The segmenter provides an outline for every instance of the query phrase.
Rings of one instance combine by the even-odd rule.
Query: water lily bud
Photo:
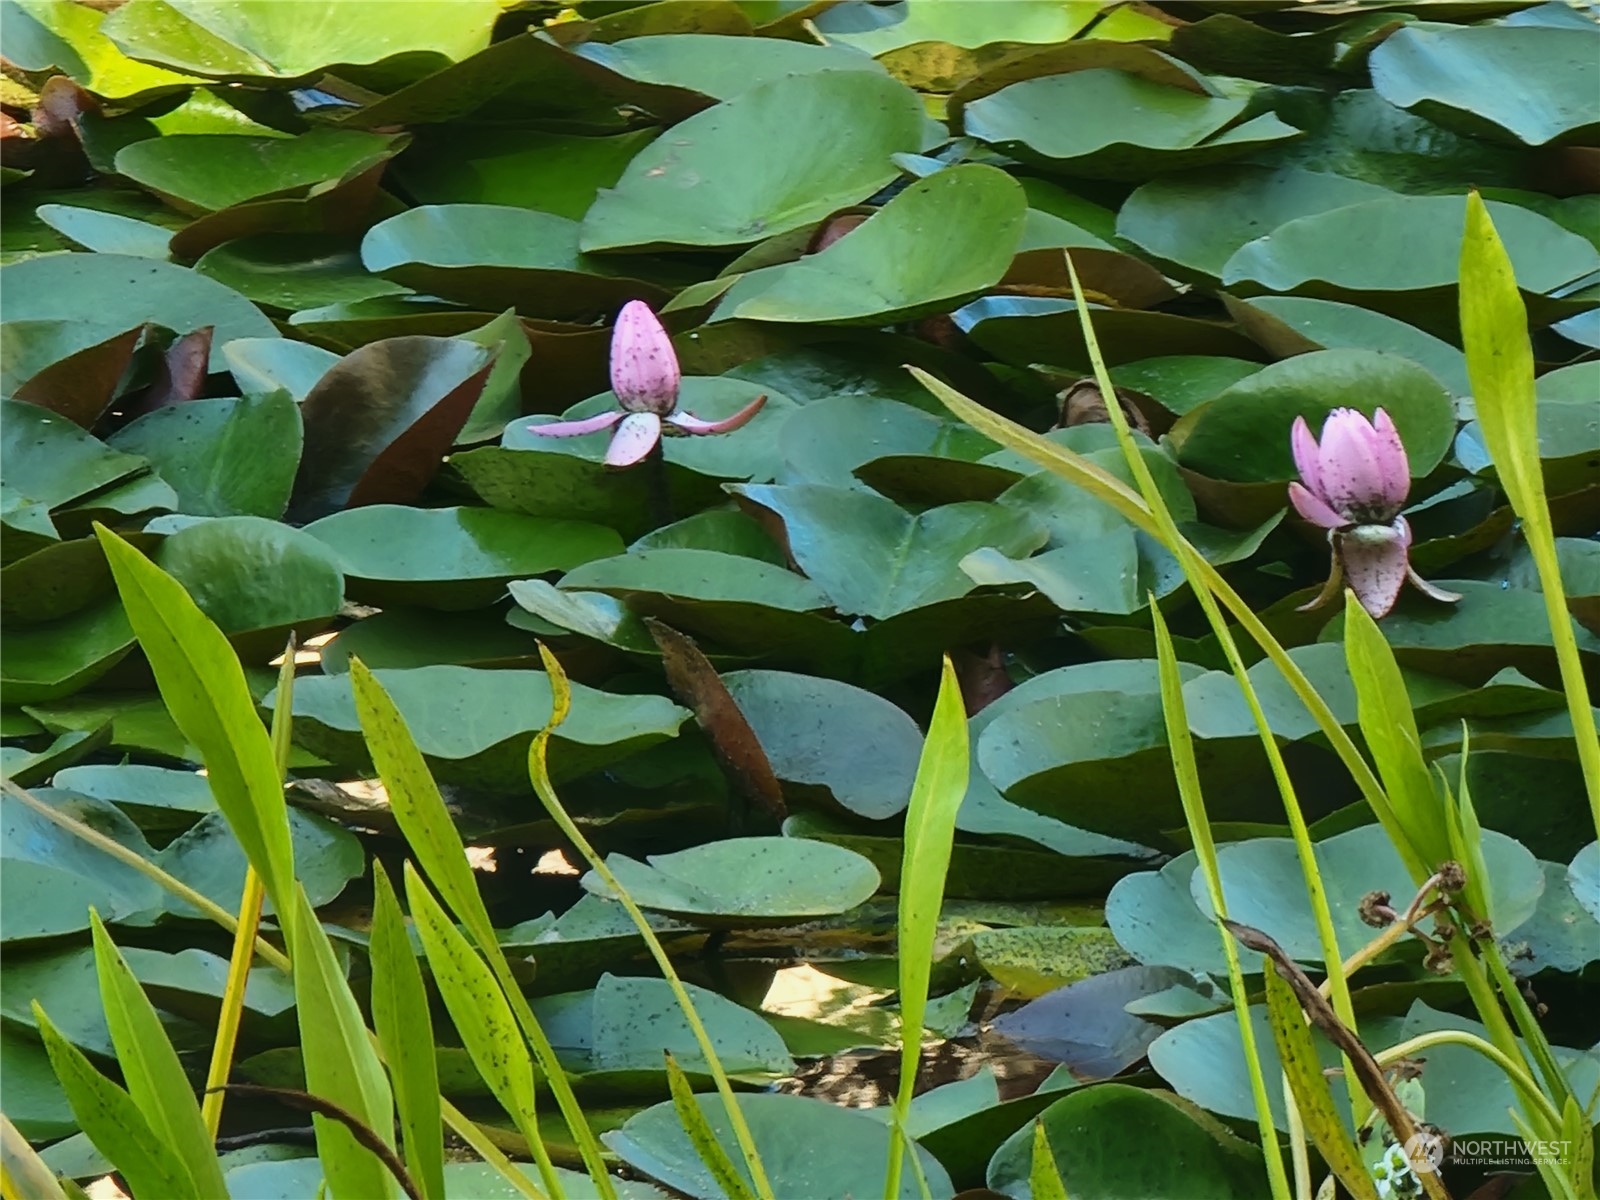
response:
[[[663,417],[675,409],[680,382],[680,368],[670,337],[651,308],[642,301],[634,300],[626,304],[619,314],[614,328],[610,353],[610,378],[621,409],[628,412],[653,413]]]
[[[1328,529],[1367,524],[1390,525],[1399,513],[1410,490],[1410,476],[1406,453],[1393,422],[1382,408],[1377,409],[1371,422],[1356,409],[1335,409],[1324,423],[1320,445],[1313,437],[1303,417],[1297,418],[1291,434],[1292,451],[1302,482],[1290,485],[1290,500],[1305,519]]]

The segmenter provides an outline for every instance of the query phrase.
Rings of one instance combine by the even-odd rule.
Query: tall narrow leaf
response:
[[[1043,1122],[1036,1120],[1034,1126],[1033,1152],[1030,1168],[1030,1184],[1033,1200],[1068,1200],[1068,1196],[1045,1131]]]
[[[533,1062],[504,992],[491,971],[449,919],[410,864],[405,867],[405,885],[412,914],[437,987],[467,1051],[482,1078],[531,1146],[540,1139],[536,1118]],[[553,1174],[544,1183],[553,1190],[560,1187]]]
[[[402,1132],[406,1166],[426,1200],[444,1200],[442,1119],[434,1038],[424,982],[398,902],[381,862],[373,860],[374,906],[369,950],[372,976],[370,1003],[374,1027],[389,1070]]]
[[[669,1051],[665,1056],[670,1095],[681,1126],[701,1160],[728,1200],[755,1200],[754,1194],[717,1137],[698,1102],[687,1077]]]
[[[285,928],[295,912],[293,852],[283,791],[269,736],[257,714],[238,658],[220,630],[198,607],[179,582],[114,533],[96,523],[95,528],[135,635],[150,663],[163,701],[180,731],[200,751],[217,804],[261,879]]]
[[[1427,879],[1450,854],[1451,845],[1442,806],[1432,784],[1411,705],[1398,664],[1382,632],[1351,591],[1347,590],[1344,620],[1344,645],[1347,664],[1356,693],[1359,724],[1390,800],[1396,828],[1385,828],[1415,880]]]
[[[959,683],[949,656],[944,657],[940,687],[912,789],[905,822],[898,920],[898,959],[902,1041],[900,1078],[893,1108],[895,1135],[891,1138],[884,1196],[898,1197],[906,1138],[903,1133],[917,1079],[934,947],[958,810],[968,787],[969,762],[968,731]]]
[[[191,1084],[150,1000],[106,932],[97,914],[91,910],[91,925],[101,1001],[110,1033],[130,1096],[154,1131],[176,1154],[196,1192],[202,1196],[226,1194],[222,1173]]]
[[[1213,910],[1219,919],[1228,916],[1218,857],[1201,786],[1177,656],[1165,618],[1152,598],[1151,609],[1156,648],[1163,715],[1174,772],[1187,826]],[[1229,987],[1239,1031],[1273,1196],[1278,1200],[1286,1200],[1291,1192],[1277,1141],[1245,981],[1235,940],[1219,922],[1217,929],[1227,967]]]
[[[153,1130],[140,1107],[128,1093],[100,1073],[80,1050],[65,1039],[35,1000],[32,1007],[47,1054],[79,1125],[99,1152],[116,1165],[136,1200],[206,1200],[195,1184],[177,1150]]]
[[[1460,318],[1467,368],[1479,424],[1501,485],[1523,524],[1523,531],[1539,576],[1596,831],[1600,835],[1600,742],[1560,574],[1539,456],[1534,366],[1525,308],[1510,261],[1482,199],[1474,192],[1469,194],[1460,262]]]
[[[1347,1127],[1338,1112],[1314,1042],[1314,1037],[1291,987],[1268,961],[1263,973],[1269,1019],[1282,1066],[1303,1127],[1329,1167],[1354,1200],[1379,1200],[1376,1186]]]
[[[307,1091],[339,1106],[392,1145],[394,1117],[392,1093],[361,1012],[335,956],[333,948],[302,888],[296,885],[297,911],[289,927],[297,1012]],[[317,1147],[331,1200],[389,1200],[397,1195],[397,1186],[388,1168],[356,1139],[344,1124],[314,1113]]]

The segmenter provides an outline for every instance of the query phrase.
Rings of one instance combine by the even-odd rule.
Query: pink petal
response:
[[[527,426],[528,431],[542,436],[555,437],[571,437],[589,434],[610,428],[623,419],[624,414],[617,411],[608,411],[597,416],[578,420]]]
[[[1382,407],[1375,410],[1373,425],[1375,436],[1373,444],[1385,485],[1384,496],[1387,505],[1396,510],[1403,506],[1409,493],[1410,481],[1409,465],[1405,449],[1394,423]]]
[[[665,418],[670,424],[688,434],[718,434],[738,429],[753,419],[764,407],[768,397],[761,395],[734,415],[718,421],[707,422],[686,413],[675,413]]]
[[[624,467],[633,465],[644,459],[659,442],[662,428],[661,418],[653,413],[629,413],[621,422],[613,436],[604,459],[606,466]]]
[[[1294,460],[1304,486],[1314,494],[1321,492],[1319,453],[1317,442],[1303,416],[1297,416],[1291,431],[1291,444]]]
[[[1409,573],[1408,553],[1411,540],[1409,527],[1402,518],[1390,526],[1363,525],[1336,536],[1335,547],[1352,590],[1363,607],[1375,619],[1381,619],[1392,610]]]
[[[1393,519],[1394,509],[1387,501],[1388,482],[1377,451],[1378,435],[1364,415],[1352,409],[1338,409],[1331,414],[1323,427],[1319,459],[1321,497],[1351,523]]]
[[[610,353],[610,378],[621,407],[628,412],[647,412],[666,416],[675,406],[680,383],[680,370],[676,354],[669,336],[650,307],[642,301],[634,300],[625,305],[619,314],[613,332]]]
[[[1336,529],[1349,523],[1311,491],[1299,483],[1291,482],[1288,486],[1289,499],[1295,508],[1304,519],[1323,528]]]

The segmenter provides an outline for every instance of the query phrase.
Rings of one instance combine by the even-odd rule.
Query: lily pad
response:
[[[96,321],[131,327],[150,322],[182,335],[210,325],[214,330],[209,369],[220,372],[228,367],[221,348],[233,338],[278,337],[273,325],[254,305],[228,287],[184,267],[128,255],[75,253],[43,256],[0,267],[0,287],[4,287],[4,320],[82,320],[81,297],[94,296]]]
[[[1343,301],[1384,312],[1444,336],[1454,336],[1460,234],[1466,205],[1462,196],[1390,196],[1295,219],[1240,247],[1228,260],[1221,276],[1225,288],[1245,298],[1271,291]],[[1486,204],[1513,264],[1518,284],[1536,322],[1570,314],[1545,296],[1600,269],[1600,251],[1586,239],[1525,208],[1490,200]]]
[[[178,495],[178,511],[188,515],[217,517],[250,516],[277,519],[285,511],[301,456],[303,433],[299,409],[284,393],[271,393],[257,398],[204,399],[162,408],[142,416],[113,435],[108,443],[115,449],[140,456],[151,463]]]
[[[228,286],[265,308],[282,313],[403,293],[409,289],[371,274],[361,264],[357,239],[343,234],[268,232],[232,239],[205,251],[193,269]]]
[[[156,563],[182,583],[199,606],[232,639],[242,658],[263,662],[281,653],[289,630],[295,630],[302,639],[319,631],[337,614],[343,603],[344,581],[338,558],[321,542],[299,530],[259,517],[225,517],[190,525],[167,538],[154,556]]]
[[[1005,173],[989,166],[969,165],[946,169],[911,185],[844,238],[795,262],[762,268],[740,277],[722,298],[710,320],[748,320],[879,325],[951,308],[998,282],[1006,273],[1022,232],[1026,201],[1021,187]],[[941,246],[939,254],[927,254],[920,249],[931,237]]]
[[[1174,433],[1181,465],[1212,478],[1244,482],[1275,482],[1296,478],[1288,434],[1296,417],[1302,415],[1315,430],[1335,407],[1353,407],[1369,415],[1382,406],[1399,430],[1413,476],[1421,479],[1434,469],[1448,451],[1455,432],[1454,408],[1443,386],[1425,367],[1394,355],[1359,348],[1311,352],[1269,366],[1235,384],[1189,416],[1182,433]]]
[[[241,338],[230,342],[223,348],[228,367],[242,395],[259,397],[282,389],[295,401],[303,400],[318,380],[340,359],[339,355],[315,345],[286,338]]]
[[[883,74],[883,66],[852,49],[772,38],[737,37],[707,33],[680,33],[676,34],[632,37],[618,41],[578,43],[575,52],[623,76],[649,83],[689,89],[722,101],[775,79],[824,71],[863,71]]]
[[[148,462],[140,456],[114,450],[65,418],[35,405],[12,400],[0,400],[0,468],[8,489],[47,510],[57,509],[148,469]]]
[[[1369,61],[1374,89],[1389,103],[1415,112],[1448,128],[1532,146],[1574,143],[1591,145],[1600,127],[1592,106],[1581,102],[1600,85],[1595,30],[1582,27],[1435,26],[1401,28],[1374,50]]]
[[[580,522],[537,519],[480,507],[420,509],[396,505],[372,505],[333,514],[307,526],[304,531],[330,548],[348,580],[349,593],[360,602],[382,607],[419,606],[455,611],[478,608],[500,599],[512,579],[569,570],[579,564],[620,552],[622,539],[606,527]]]
[[[106,12],[84,6],[57,3],[53,0],[22,0],[11,10],[7,31],[7,58],[26,71],[43,71],[55,65],[92,93],[113,100],[126,100],[184,89],[196,80],[129,57],[101,30]]]
[[[116,153],[115,172],[152,191],[183,211],[196,214],[216,211],[251,200],[297,194],[317,184],[341,178],[387,159],[404,144],[391,137],[349,130],[315,129],[295,137],[256,137],[231,134],[179,134],[143,139]]]
[[[742,246],[813,223],[841,207],[862,201],[896,176],[891,155],[921,149],[923,113],[915,93],[887,77],[864,71],[834,71],[781,78],[744,92],[675,126],[670,135],[642,149],[613,189],[603,191],[584,219],[580,248],[586,251],[686,247]]]
[[[1219,280],[1230,257],[1243,245],[1265,235],[1290,220],[1387,196],[1389,189],[1337,174],[1294,167],[1272,168],[1245,165],[1219,167],[1153,179],[1135,189],[1118,212],[1116,230],[1119,237],[1130,241],[1168,267],[1207,280]]]
[[[1579,852],[1568,867],[1567,880],[1573,894],[1579,903],[1596,921],[1600,921],[1600,843],[1591,843]]]
[[[527,776],[527,747],[552,714],[548,679],[541,671],[488,671],[449,665],[373,672],[395,702],[432,769],[442,782],[469,782],[477,786],[523,793],[532,789]],[[572,711],[551,741],[551,775],[557,783],[597,769],[676,734],[689,712],[661,697],[650,695],[615,695],[573,683]],[[308,677],[297,682],[293,698],[296,742],[335,761],[358,763],[366,758],[348,678],[341,676]],[[269,710],[275,704],[275,691],[262,702]]]
[[[206,815],[162,850],[156,861],[160,867],[228,911],[238,912],[244,889],[248,863],[242,848],[220,812]],[[338,897],[348,883],[366,870],[365,852],[357,836],[327,818],[289,808],[289,816],[296,880],[304,887],[312,907],[319,907]],[[183,899],[164,893],[166,913],[198,919],[201,915]],[[270,899],[264,903],[263,913],[273,913]]]
[[[1269,113],[1247,118],[1248,100],[1243,97],[1208,96],[1116,69],[1096,68],[1024,80],[965,104],[961,114],[965,132],[1015,157],[1079,177],[1138,180],[1157,172],[1204,166],[1253,153],[1264,147],[1299,135],[1299,131]],[[1079,114],[1079,120],[1062,122],[1063,111]]]
[[[128,55],[194,75],[212,78],[294,80],[342,67],[356,81],[393,86],[465,57],[486,45],[499,7],[491,0],[465,0],[450,22],[442,22],[402,0],[359,9],[338,8],[316,14],[238,0],[217,5],[186,0],[157,0],[108,17],[103,30]]]
[[[802,570],[823,589],[841,612],[883,619],[920,607],[966,595],[974,584],[958,567],[961,556],[987,544],[1005,553],[1024,554],[1044,544],[1046,530],[1030,515],[991,504],[963,503],[934,508],[913,517],[889,500],[870,493],[813,485],[745,485],[728,489],[782,521],[791,554]]]
[[[4,655],[0,662],[0,686],[7,704],[30,704],[57,701],[82,690],[114,668],[134,647],[133,632],[119,599],[112,597],[58,620],[7,629]]]
[[[649,856],[644,864],[620,854],[610,854],[605,862],[619,883],[640,906],[699,923],[778,923],[845,912],[869,898],[879,888],[879,874],[869,861],[848,850],[828,844],[781,837],[754,837],[714,841],[671,854]],[[608,896],[608,886],[592,871],[584,876],[584,888],[597,895]]]
[[[97,909],[104,921],[115,921],[161,905],[163,892],[142,873],[110,857],[8,795],[0,796],[3,836],[0,845],[5,865],[0,880],[6,914],[0,929],[0,940],[11,944],[89,929],[89,907]],[[33,794],[52,807],[84,823],[146,858],[154,854],[132,821],[107,802],[54,789],[40,789]]]
[[[198,818],[218,810],[206,777],[195,772],[131,763],[113,765],[88,765],[71,767],[58,772],[54,780],[56,787],[112,803],[132,818],[153,844],[164,844],[167,836],[189,828]]]
[[[1022,369],[1040,363],[1067,367],[1087,375],[1089,360],[1074,302],[1046,297],[988,296],[969,303],[951,316],[957,326],[985,350]],[[1106,364],[1116,366],[1148,357],[1153,346],[1171,355],[1213,355],[1244,359],[1264,357],[1259,347],[1233,325],[1174,313],[1117,309],[1090,305],[1094,329]]]
[[[1267,1182],[1259,1148],[1231,1133],[1224,1125],[1173,1094],[1114,1082],[1068,1094],[1045,1109],[1039,1118],[1063,1185],[1074,1195],[1136,1195],[1147,1200],[1230,1200],[1234,1197],[1261,1194]],[[1030,1123],[1003,1143],[988,1166],[987,1183],[997,1193],[1020,1200],[1034,1196],[1028,1182],[1033,1168],[1034,1127]]]
[[[479,204],[452,204],[412,208],[373,227],[362,240],[361,257],[366,270],[421,291],[489,311],[512,307],[525,314],[560,319],[588,320],[611,311],[633,298],[660,303],[666,295],[659,287],[614,273],[609,264],[579,253],[579,223],[568,218],[525,208]]]
[[[45,320],[8,322],[0,327],[0,395],[22,400],[62,415],[85,429],[92,429],[112,401],[123,375],[131,363],[143,330],[138,327],[121,331],[104,324]]]
[[[730,673],[723,677],[730,694],[756,734],[778,778],[800,794],[817,793],[857,815],[874,820],[888,819],[905,809],[921,752],[922,735],[910,717],[890,702],[870,692],[837,681],[777,671],[749,670]]]

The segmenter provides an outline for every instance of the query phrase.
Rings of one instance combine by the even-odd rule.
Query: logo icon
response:
[[[1445,1139],[1442,1134],[1425,1129],[1421,1129],[1405,1142],[1403,1148],[1408,1162],[1413,1172],[1419,1175],[1437,1173],[1443,1161],[1445,1149]]]

